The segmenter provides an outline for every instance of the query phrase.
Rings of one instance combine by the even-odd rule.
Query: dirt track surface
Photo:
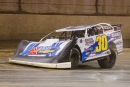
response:
[[[127,52],[123,52],[125,53],[119,56],[118,56],[116,64],[112,69],[100,69],[100,68],[97,63],[97,61],[96,61],[85,63],[79,66],[77,69],[73,70],[67,69],[68,70],[54,69],[49,69],[36,67],[26,66],[21,65],[13,64],[8,63],[8,58],[2,57],[0,59],[0,87],[129,87],[130,83],[130,53],[129,51]]]

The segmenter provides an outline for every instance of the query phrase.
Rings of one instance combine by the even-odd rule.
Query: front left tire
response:
[[[71,52],[70,59],[71,65],[71,69],[74,69],[78,67],[80,59],[80,53],[78,49],[74,48],[73,48]]]

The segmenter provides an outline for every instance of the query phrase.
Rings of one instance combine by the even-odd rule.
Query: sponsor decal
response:
[[[40,43],[30,43],[24,50],[23,52],[18,55],[24,56],[28,55],[28,53],[30,50],[31,48],[33,51],[32,47],[33,48],[37,47]],[[34,49],[33,53],[34,52],[35,54],[35,50],[38,50],[36,49],[38,48]]]
[[[90,47],[86,50],[93,50],[93,47]]]
[[[102,28],[103,27],[104,30],[105,31],[112,30],[112,27],[111,26],[102,26],[102,27],[96,27],[97,29],[102,30]]]
[[[91,52],[87,52],[86,55],[89,55],[90,53]]]
[[[118,52],[123,51],[123,46],[119,46],[117,49]]]
[[[114,44],[118,45],[122,45],[122,41],[119,41]]]
[[[84,41],[81,39],[80,42],[81,43]]]
[[[55,51],[53,50],[41,50],[38,52],[45,53],[50,53]]]
[[[94,42],[93,38],[87,38],[89,39],[85,39],[85,45],[91,46],[90,45],[94,44]]]
[[[113,27],[115,31],[120,30],[120,27],[116,26],[113,26]]]
[[[30,50],[28,54],[30,55],[37,54],[38,50],[42,47],[40,46],[38,47],[34,47]]]
[[[119,39],[121,38],[121,32],[114,32],[116,33],[112,33],[112,38]]]
[[[27,54],[23,54],[25,53],[23,51],[22,56],[36,55],[42,55],[48,57],[55,56],[57,51],[60,50],[60,45],[64,42],[56,42],[58,43],[54,43],[50,46],[39,46],[30,48],[30,49]],[[25,51],[28,50],[27,48]]]

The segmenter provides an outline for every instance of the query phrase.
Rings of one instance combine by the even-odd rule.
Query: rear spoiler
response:
[[[95,27],[101,31],[101,32],[110,30],[114,30],[115,31],[120,30],[122,25],[120,24],[111,25],[106,23],[100,23],[92,27]],[[105,26],[102,26],[103,25]]]
[[[116,24],[118,25],[112,25],[112,26],[114,29],[114,31],[120,30],[122,25],[120,24]]]

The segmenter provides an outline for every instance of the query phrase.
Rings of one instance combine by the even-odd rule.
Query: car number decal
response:
[[[96,41],[98,44],[98,46],[96,46],[96,52],[104,51],[108,49],[108,41],[106,35],[101,35],[103,36],[98,36],[96,37]]]

